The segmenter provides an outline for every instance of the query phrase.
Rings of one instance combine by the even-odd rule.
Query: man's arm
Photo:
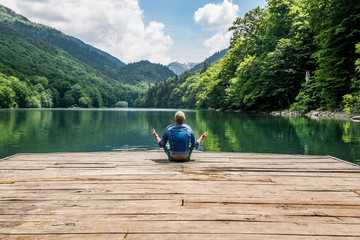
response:
[[[157,142],[159,143],[160,139],[160,138],[156,132],[154,128],[152,131],[152,133],[154,136]]]
[[[199,144],[200,144],[202,140],[208,136],[208,133],[206,132],[197,140]]]

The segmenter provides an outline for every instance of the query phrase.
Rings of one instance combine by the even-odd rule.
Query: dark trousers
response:
[[[190,145],[189,151],[190,149],[188,157],[184,159],[179,159],[181,160],[175,159],[173,158],[171,153],[170,150],[170,145],[167,143],[163,148],[168,157],[169,161],[178,162],[186,162],[190,161],[190,157],[193,151],[194,147],[191,147]]]

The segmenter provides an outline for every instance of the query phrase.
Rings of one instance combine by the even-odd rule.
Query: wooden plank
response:
[[[18,154],[0,162],[0,239],[178,239],[333,239],[360,239],[360,167],[325,156],[313,156],[237,153],[224,153],[194,152],[193,161],[186,163],[174,163],[167,161],[164,152],[101,152],[91,153]]]

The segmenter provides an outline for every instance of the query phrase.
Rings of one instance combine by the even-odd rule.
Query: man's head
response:
[[[181,124],[185,122],[186,121],[184,112],[180,111],[176,112],[176,113],[174,117],[174,121],[179,124]]]

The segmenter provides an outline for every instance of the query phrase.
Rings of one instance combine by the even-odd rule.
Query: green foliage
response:
[[[267,81],[261,85],[266,88],[261,90],[266,93],[265,97],[268,105],[266,109],[280,109],[284,107],[288,107],[291,103],[293,103],[301,87],[301,85],[304,80],[304,72],[299,61],[300,58],[294,43],[289,39],[280,39],[277,44],[275,51],[269,53],[265,59],[264,64],[264,69],[262,72],[262,78]]]
[[[114,106],[114,107],[119,108],[128,108],[128,103],[125,101],[121,101],[117,102]]]
[[[0,69],[3,86],[6,78],[7,86],[2,88],[2,107],[78,107],[110,107],[119,101],[126,101],[133,103],[142,89],[135,87],[124,85],[117,81],[108,77],[75,59],[63,51],[46,43],[31,39],[0,24]],[[8,96],[5,101],[4,95]]]
[[[268,12],[264,9],[258,7],[246,13],[243,18],[238,18],[234,21],[233,26],[228,29],[233,32],[233,37],[231,38],[230,47],[233,48],[238,43],[240,39],[245,40],[247,46],[242,50],[249,51],[245,53],[247,54],[253,55],[257,54],[261,54],[263,50],[263,45],[264,35],[266,31],[268,23],[266,19],[268,16]]]
[[[183,89],[180,88],[180,85],[186,81],[190,74],[186,72],[180,77],[176,76],[165,81],[157,83],[152,86],[135,101],[135,107],[153,107],[162,108],[179,107],[183,107],[184,105],[182,101],[183,93],[184,95]]]
[[[319,89],[318,93],[322,101],[322,105],[326,108],[330,109],[337,108],[342,100],[343,96],[352,92],[351,81],[355,74],[354,64],[356,60],[355,49],[355,44],[360,40],[360,2],[348,0],[344,1],[340,0],[307,0],[309,15],[309,21],[311,26],[315,33],[315,41],[317,42],[318,48],[314,54],[317,60],[318,67],[315,73],[315,83]]]
[[[216,102],[216,97],[213,96],[216,94],[217,89],[216,89],[219,85],[219,80],[214,79],[218,79],[218,75],[221,69],[223,60],[219,60],[213,64],[209,66],[209,67],[205,72],[201,74],[198,85],[199,86],[199,90],[197,98],[196,107],[201,109],[212,108],[218,108],[219,106],[219,102]],[[222,102],[225,102],[225,99],[222,99]]]
[[[66,35],[52,28],[39,24],[33,23],[0,4],[0,72],[9,77],[14,76],[21,82],[26,83],[29,91],[22,90],[21,85],[10,87],[15,93],[15,104],[8,101],[0,104],[13,107],[111,107],[120,101],[126,101],[132,107],[140,93],[147,89],[150,84],[157,83],[175,75],[171,70],[159,64],[153,64],[147,61],[126,65],[119,60],[75,38]],[[10,90],[4,87],[3,92],[10,96]],[[43,88],[39,88],[39,83]]]
[[[227,90],[227,103],[230,109],[242,109],[246,110],[254,108],[254,104],[261,93],[261,90],[258,88],[262,86],[256,82],[260,79],[258,68],[258,63],[255,57],[250,55],[242,61],[236,71],[236,77],[231,80],[230,85]]]
[[[211,56],[210,57],[205,59],[204,61],[200,63],[195,65],[192,69],[189,70],[189,72],[193,73],[197,71],[202,70],[207,66],[223,58],[229,49],[230,48],[228,48],[221,51],[215,53]]]
[[[178,102],[177,101],[181,102],[183,107],[188,108],[196,108],[197,98],[199,89],[198,84],[200,78],[200,74],[199,72],[195,74],[194,74],[186,79],[186,81],[182,84],[181,85],[179,90],[177,91],[175,88],[175,92],[173,95],[179,96],[182,91],[184,93],[182,97],[183,98],[177,99],[176,98],[170,99],[174,102]]]
[[[28,89],[27,84],[22,82],[18,79],[14,77],[8,77],[0,72],[0,107],[5,108],[26,107],[28,101],[27,100],[27,96],[28,96],[30,92]]]
[[[8,108],[17,107],[17,105],[15,101],[15,92],[8,86],[0,86],[0,107],[4,108]]]
[[[351,86],[354,91],[350,94],[345,94],[343,97],[343,110],[349,114],[356,114],[360,113],[360,58],[358,57],[355,62],[356,72],[352,80],[352,86]],[[357,54],[360,54],[360,43],[357,43],[356,46],[356,50],[355,50]]]
[[[295,6],[295,0],[268,0],[268,17],[266,21],[267,23],[267,28],[263,38],[264,43],[264,47],[265,51],[271,52],[275,50],[277,43],[280,39],[288,38],[292,38],[291,30],[294,23],[294,16],[291,12],[293,6]]]
[[[360,7],[360,2],[349,0],[268,0],[268,5],[266,9],[256,8],[245,14],[243,18],[236,19],[233,26],[229,30],[234,33],[230,43],[230,49],[222,59],[201,71],[185,78],[177,84],[172,79],[170,88],[158,95],[154,94],[165,87],[161,85],[156,85],[147,93],[143,95],[141,106],[155,107],[153,103],[159,102],[158,96],[163,97],[170,93],[172,99],[168,107],[212,108],[250,110],[276,110],[289,108],[305,112],[316,109],[329,110],[345,108],[346,112],[359,112],[360,72]]]
[[[355,114],[360,113],[360,92],[358,92],[353,95],[349,94],[344,95],[343,97],[344,111],[348,113],[349,114]]]
[[[156,83],[167,79],[176,75],[169,69],[160,64],[154,64],[147,61],[140,61],[140,62],[128,64],[129,65],[119,68],[116,74],[117,78],[122,79],[123,82],[133,85],[141,85],[142,82],[148,83]]]
[[[78,39],[68,36],[57,30],[44,25],[31,22],[24,17],[3,6],[0,6],[0,22],[25,35],[34,39],[40,40],[54,45],[67,52],[74,57],[77,58],[96,69],[106,73],[108,75],[114,74],[118,66],[125,66],[125,64],[119,60],[111,56],[110,55],[84,43]]]
[[[359,76],[360,70],[360,57],[358,56],[355,63],[357,72],[357,76]],[[356,44],[356,53],[359,54],[360,54],[360,42]]]
[[[315,85],[311,79],[309,82],[302,83],[302,87],[299,93],[296,98],[296,102],[295,103],[291,105],[291,110],[296,110],[302,112],[300,113],[305,113],[315,109],[319,109],[321,105],[320,104],[321,100],[318,94],[317,95],[318,90],[317,90]]]

